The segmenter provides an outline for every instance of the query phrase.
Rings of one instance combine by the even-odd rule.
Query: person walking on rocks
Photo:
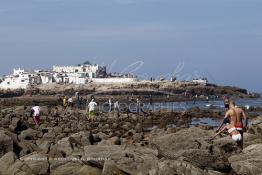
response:
[[[82,108],[84,102],[84,98],[82,97],[80,97],[79,104],[79,109],[83,109]]]
[[[87,97],[84,101],[85,105],[86,112],[88,112],[88,109],[89,101]]]
[[[81,107],[81,100],[82,96],[80,99],[80,95],[79,92],[76,92],[75,95],[77,108],[80,109]]]
[[[117,113],[121,112],[120,111],[120,108],[118,100],[117,99],[114,103],[114,108]]]
[[[120,111],[120,108],[118,100],[117,99],[114,103],[114,111],[118,112],[117,113],[117,117],[119,118],[120,114],[119,115]]]
[[[33,118],[35,124],[38,125],[39,125],[40,121],[40,108],[38,104],[37,103],[32,107],[31,111],[31,115]]]
[[[94,121],[94,117],[96,116],[96,110],[97,104],[94,99],[92,99],[88,106],[89,115],[88,119],[92,122]]]
[[[227,97],[224,98],[224,103],[225,111],[228,111],[229,109],[229,98]]]
[[[206,102],[209,103],[209,96],[207,94],[206,98]]]
[[[140,113],[141,111],[141,100],[140,96],[136,98],[138,99],[136,100],[137,104],[136,103],[137,107],[137,112]]]
[[[73,98],[71,96],[68,100],[68,105],[69,107],[73,107]]]
[[[193,97],[193,103],[195,106],[198,96],[196,93]]]
[[[63,100],[63,104],[64,108],[67,108],[68,104],[68,100],[67,96],[64,96]]]
[[[110,113],[112,110],[112,101],[111,96],[108,101],[109,111]]]

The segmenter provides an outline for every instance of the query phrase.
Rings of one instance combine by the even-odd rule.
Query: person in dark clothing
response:
[[[230,101],[228,97],[225,97],[224,99],[224,103],[225,111],[228,111],[230,107],[229,108],[229,103]]]

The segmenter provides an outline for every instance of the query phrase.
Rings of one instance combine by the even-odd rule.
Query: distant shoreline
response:
[[[83,85],[78,85],[68,84],[64,85],[54,84],[47,86],[38,86],[31,89],[24,90],[4,91],[0,91],[0,96],[1,100],[0,105],[16,105],[23,104],[32,105],[34,100],[46,105],[57,105],[58,101],[63,97],[63,95],[75,97],[75,93],[77,92],[85,99],[90,99],[93,95],[97,101],[105,102],[110,98],[116,99],[122,102],[129,102],[133,98],[134,102],[137,97],[141,97],[144,102],[150,102],[150,97],[155,102],[174,102],[193,101],[196,95],[198,101],[204,101],[208,97],[209,100],[221,100],[225,96],[235,99],[248,99],[261,97],[257,94],[248,94],[247,90],[241,88],[225,86],[220,86],[212,84],[204,85],[189,83],[185,84],[166,81],[160,81],[158,82],[145,82],[127,83],[123,84],[119,83],[113,84],[107,84],[91,83]]]

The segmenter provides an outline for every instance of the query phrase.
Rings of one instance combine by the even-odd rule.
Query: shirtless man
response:
[[[244,110],[235,106],[235,102],[234,101],[230,101],[229,104],[229,109],[226,113],[223,121],[220,126],[216,131],[217,132],[219,132],[223,125],[224,124],[226,124],[230,122],[231,125],[235,126],[235,127],[240,134],[241,134],[242,138],[240,141],[237,141],[238,146],[242,149],[243,149],[243,134],[244,130],[247,126],[248,122],[247,117],[247,115]]]

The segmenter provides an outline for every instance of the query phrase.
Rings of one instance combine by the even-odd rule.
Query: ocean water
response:
[[[194,104],[193,102],[178,102],[160,103],[162,104],[157,103],[153,104],[150,109],[154,109],[156,111],[161,109],[179,111],[185,111],[190,109],[194,107],[198,107],[202,109],[207,109],[214,108],[219,110],[224,111],[224,102],[221,100],[218,100],[214,101],[208,101],[210,102],[202,101],[198,101]],[[210,126],[217,127],[220,125],[221,120],[207,117],[203,118],[193,118],[191,124],[190,122],[190,127],[194,127],[200,125],[206,125]],[[241,99],[236,101],[237,106],[244,106],[261,107],[262,109],[262,98],[257,98],[259,99]],[[174,123],[169,125],[166,127],[173,128],[177,128],[176,123]],[[151,126],[153,127],[147,128],[149,132],[150,131],[156,128],[156,126]]]
[[[213,108],[217,109],[221,111],[224,111],[224,102],[221,100],[217,100],[213,101],[208,101],[210,102],[202,101],[198,101],[194,104],[193,102],[177,102],[159,103],[155,103],[150,107],[151,111],[152,109],[156,111],[160,110],[161,109],[177,111],[185,111],[195,107],[197,107],[201,109],[208,109]],[[191,124],[190,122],[190,127],[194,127],[200,125],[206,125],[216,127],[220,125],[221,120],[207,117],[203,118],[193,118]],[[236,105],[238,106],[245,107],[249,106],[252,107],[261,107],[262,109],[262,98],[257,98],[259,99],[240,99],[236,101]],[[175,123],[171,124],[166,127],[172,128],[176,128],[177,127]],[[153,128],[148,128],[149,132],[150,131],[156,127],[156,126],[151,127]]]
[[[223,111],[224,109],[224,102],[221,100],[215,100],[213,101],[208,101],[210,102],[202,101],[198,101],[194,104],[192,101],[186,102],[177,102],[159,103],[154,103],[152,107],[150,108],[153,109],[155,111],[157,111],[161,109],[164,109],[178,111],[185,111],[195,107],[197,107],[201,109],[207,109],[214,108]],[[262,98],[257,98],[259,99],[240,99],[236,101],[236,105],[242,107],[261,107],[262,109]]]

